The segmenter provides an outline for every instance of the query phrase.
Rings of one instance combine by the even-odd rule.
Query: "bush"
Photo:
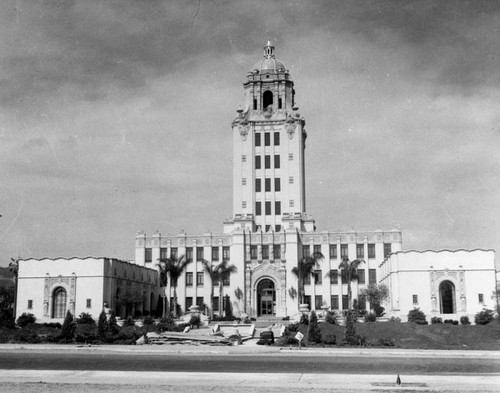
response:
[[[481,310],[483,311],[478,312],[475,316],[475,323],[478,325],[485,325],[489,323],[494,319],[494,315],[492,310],[486,309]]]
[[[130,316],[128,316],[123,323],[122,327],[126,327],[130,326],[134,327],[135,325],[135,320]]]
[[[137,330],[134,326],[128,326],[124,326],[120,331],[117,337],[116,338],[115,343],[118,344],[126,345],[135,344],[136,340],[142,336],[141,330]]]
[[[82,312],[78,318],[76,319],[76,323],[79,324],[88,324],[95,325],[95,322],[91,315],[91,314],[83,312]]]
[[[62,327],[61,323],[57,322],[50,322],[48,323],[43,323],[42,325],[45,327],[55,328],[60,329]]]
[[[401,323],[401,319],[398,317],[392,316],[388,321],[388,322],[397,323]]]
[[[192,315],[188,323],[188,325],[193,326],[195,326],[199,328],[200,324],[201,324],[201,320],[200,315]]]
[[[333,325],[337,325],[338,323],[338,316],[335,311],[328,311],[326,314],[325,318],[325,322],[330,324]]]
[[[346,325],[345,331],[344,344],[351,345],[358,345],[359,339],[360,338],[356,333],[356,327],[357,317],[356,313],[352,310],[348,310],[345,315],[345,327]]]
[[[301,324],[308,325],[309,323],[309,318],[308,314],[304,313],[301,316],[299,324]]]
[[[31,324],[35,323],[36,319],[36,318],[33,314],[29,313],[23,313],[22,315],[18,317],[17,321],[17,325],[22,328],[30,324]]]
[[[468,316],[463,316],[461,317],[460,318],[460,323],[463,325],[470,325],[471,323]]]
[[[395,339],[391,337],[387,337],[389,338],[380,338],[378,341],[378,345],[383,346],[390,347],[394,347],[395,345]]]
[[[296,323],[290,323],[285,329],[285,334],[288,333],[295,333],[299,331],[300,323],[298,322],[294,322]]]
[[[366,322],[376,322],[377,318],[375,313],[370,312],[365,315],[364,320]]]
[[[307,341],[309,342],[320,343],[321,341],[321,332],[319,328],[317,316],[314,310],[313,312],[312,310],[309,323],[307,331]]]
[[[456,321],[451,319],[448,319],[444,320],[444,323],[447,324],[458,325],[458,321]]]
[[[117,323],[115,311],[111,311],[109,320],[108,321],[108,333],[112,336],[116,335],[119,333],[120,329]]]
[[[419,308],[415,308],[409,312],[408,315],[408,322],[412,322],[421,325],[427,325],[428,323],[425,314]]]
[[[100,313],[97,326],[97,334],[98,338],[105,339],[108,329],[107,319],[107,315],[105,311],[104,310]]]
[[[62,339],[66,342],[73,339],[75,334],[76,326],[76,322],[75,324],[74,318],[70,311],[68,310],[61,329],[62,329],[60,336],[60,339]]]
[[[75,332],[75,340],[78,342],[82,343],[95,342],[96,338],[96,328],[95,324],[83,323],[85,324],[78,324],[77,322]]]
[[[329,345],[335,345],[337,340],[337,338],[335,334],[331,333],[329,333],[322,339],[322,343]]]
[[[437,317],[432,317],[431,320],[431,324],[441,324],[443,322],[442,319],[443,318]],[[446,324],[446,321],[445,322]]]
[[[375,304],[373,308],[374,311],[377,317],[382,317],[384,314],[385,308],[379,305],[380,304]]]
[[[154,318],[148,315],[146,315],[143,319],[142,323],[143,323],[144,326],[149,325],[153,325],[155,321],[154,322]]]
[[[5,309],[4,311],[0,310],[0,327],[4,327],[10,329],[14,329],[15,327],[15,319],[13,313],[13,311],[9,309]]]
[[[24,343],[38,344],[42,341],[40,337],[35,330],[28,328],[24,329],[21,329],[17,331],[15,335],[12,339],[13,342]]]

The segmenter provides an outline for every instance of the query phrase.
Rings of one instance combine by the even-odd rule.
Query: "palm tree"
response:
[[[218,265],[214,265],[210,262],[206,260],[201,260],[204,270],[210,278],[211,282],[211,292],[210,297],[211,301],[210,310],[210,316],[212,320],[214,316],[213,304],[214,292],[214,283],[219,282],[219,309],[222,314],[222,305],[223,285],[223,281],[228,275],[237,271],[237,268],[233,265],[229,265],[229,261],[225,260]]]
[[[318,265],[318,260],[325,258],[320,252],[314,252],[312,256],[306,257],[299,260],[297,266],[292,268],[292,273],[297,276],[298,282],[298,289],[299,303],[304,305],[305,299],[305,292],[304,288],[305,282],[306,277],[311,275],[314,271],[314,267]]]
[[[347,282],[348,288],[347,286],[348,292],[348,306],[350,310],[352,307],[352,297],[351,282],[357,279],[357,270],[359,265],[364,262],[364,260],[358,259],[351,261],[346,257],[343,257],[341,262],[339,265],[339,269],[345,271]]]
[[[191,261],[187,260],[185,256],[181,256],[180,258],[175,258],[171,257],[167,259],[167,264],[166,268],[170,277],[171,283],[173,287],[174,300],[174,317],[177,318],[177,294],[176,290],[178,282],[178,278],[182,275],[187,266]]]
[[[160,259],[158,264],[156,265],[159,269],[159,280],[160,288],[163,288],[162,298],[164,299],[163,303],[162,316],[164,317],[166,316],[167,304],[167,299],[166,292],[168,281],[167,259]]]

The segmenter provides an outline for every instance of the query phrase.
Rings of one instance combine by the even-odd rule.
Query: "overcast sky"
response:
[[[268,1],[124,1],[3,0],[0,15],[0,255],[0,265],[6,265],[11,257],[104,256],[133,259],[135,232],[188,233],[222,232],[222,220],[232,215],[232,167],[231,122],[244,98],[242,82],[261,56],[268,37],[276,46],[276,57],[287,66],[295,83],[296,99],[308,133],[306,156],[307,212],[315,217],[318,230],[366,230],[402,228],[404,249],[489,248],[500,250],[500,1]]]

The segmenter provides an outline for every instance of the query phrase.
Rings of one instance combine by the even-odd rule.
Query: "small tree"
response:
[[[320,343],[321,341],[321,332],[318,323],[317,315],[316,315],[315,311],[312,311],[311,314],[307,331],[307,341],[309,342]]]
[[[91,315],[91,314],[83,312],[82,312],[78,318],[76,319],[76,323],[79,324],[95,324],[95,322]]]
[[[475,324],[478,325],[485,325],[490,323],[494,318],[494,314],[492,310],[488,309],[483,309],[482,311],[478,312],[475,316]]]
[[[61,329],[61,333],[60,337],[64,339],[66,343],[68,340],[72,340],[75,334],[76,328],[76,323],[72,314],[69,310],[68,310]]]
[[[419,308],[415,308],[409,312],[408,315],[408,322],[412,322],[420,325],[424,325],[428,324],[427,319],[426,321],[426,316],[423,311],[422,312]]]
[[[18,260],[11,258],[11,262],[10,262],[8,267],[11,273],[13,274],[14,278],[14,285],[15,283],[14,290],[14,306],[13,315],[16,315],[17,305],[17,296],[18,278],[19,264],[19,260]]]
[[[125,308],[125,317],[131,316],[133,310],[136,304],[143,302],[143,296],[141,292],[138,288],[134,288],[131,286],[127,285],[124,291],[121,292],[117,300],[117,305],[124,306]]]
[[[374,283],[370,283],[367,288],[362,290],[361,293],[366,296],[366,300],[370,303],[371,308],[375,311],[376,316],[378,317],[382,316],[384,309],[380,304],[389,297],[389,291],[386,285],[382,284],[378,285]]]
[[[357,314],[352,310],[348,310],[345,315],[345,342],[349,345],[357,345],[358,343],[358,337],[356,332]]]
[[[109,332],[114,335],[117,335],[119,332],[119,327],[117,323],[115,311],[111,311],[109,320],[108,321],[108,332]]]
[[[348,307],[352,310],[352,295],[351,282],[357,279],[357,272],[358,266],[365,261],[358,259],[351,261],[346,257],[344,257],[339,265],[339,268],[342,272],[344,269],[347,283]]]
[[[305,300],[305,292],[304,287],[306,278],[312,274],[316,265],[317,265],[319,260],[323,259],[325,257],[319,252],[314,252],[312,256],[303,258],[298,261],[297,266],[292,267],[292,273],[297,277],[298,283],[298,295],[300,304],[304,304]]]
[[[97,326],[97,336],[102,339],[105,338],[108,330],[107,318],[107,314],[104,310],[100,313]]]
[[[35,323],[36,319],[36,318],[33,314],[29,313],[24,313],[18,317],[17,322],[16,322],[18,326],[22,328],[23,327],[28,326],[26,325],[31,324]]]

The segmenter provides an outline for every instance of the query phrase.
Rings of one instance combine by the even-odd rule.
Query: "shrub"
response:
[[[437,317],[432,317],[431,320],[431,324],[441,324],[443,322],[442,319],[443,318]],[[446,321],[445,322],[446,324]]]
[[[334,312],[336,311],[328,311],[326,314],[325,318],[325,322],[330,324],[333,325],[337,325],[338,323],[338,315]]]
[[[379,305],[380,304],[375,304],[373,308],[375,313],[377,317],[382,317],[384,314],[385,308]]]
[[[470,325],[471,323],[468,316],[463,316],[461,317],[460,318],[460,323],[463,325]]]
[[[121,344],[126,345],[135,344],[135,342],[138,338],[142,336],[142,333],[133,326],[128,325],[130,326],[123,326],[115,340],[116,345],[117,344]]]
[[[317,316],[315,312],[316,311],[312,311],[311,314],[307,331],[307,341],[309,342],[320,343],[321,341],[321,332],[319,328]]]
[[[97,326],[97,336],[102,339],[104,339],[108,330],[107,318],[107,314],[104,310],[100,313]]]
[[[72,313],[68,310],[62,326],[62,330],[60,336],[60,338],[67,342],[68,340],[72,340],[75,334],[76,326]]]
[[[195,326],[199,328],[200,324],[201,324],[201,320],[200,315],[192,315],[188,323],[188,325],[193,326]]]
[[[481,310],[483,311],[478,312],[475,316],[475,323],[478,325],[485,325],[489,323],[494,319],[494,315],[492,310],[486,309]]]
[[[135,320],[130,316],[128,316],[123,323],[122,327],[123,326],[124,327],[133,326],[131,327],[135,326]]]
[[[120,329],[117,323],[115,311],[111,311],[110,316],[108,322],[108,332],[112,335],[116,335],[119,333]]]
[[[296,323],[290,323],[285,329],[285,334],[288,333],[295,333],[299,331],[300,323],[298,322],[294,322]]]
[[[392,316],[388,321],[388,322],[397,323],[401,323],[401,319],[398,317]]]
[[[326,335],[322,340],[323,343],[329,345],[335,345],[337,340],[336,335],[332,333],[330,333]]]
[[[153,325],[155,321],[154,322],[154,318],[148,315],[146,315],[143,319],[143,325]]]
[[[96,328],[95,324],[91,324],[87,323],[83,324],[78,324],[77,322],[75,332],[75,340],[82,343],[93,342],[96,340]]]
[[[308,325],[309,323],[309,317],[307,313],[303,313],[301,316],[299,324],[301,324]]]
[[[24,313],[18,317],[17,321],[17,325],[22,328],[23,327],[27,326],[27,325],[35,323],[36,319],[36,318],[33,314],[29,313]]]
[[[13,313],[13,311],[9,309],[5,309],[4,311],[0,310],[0,327],[4,327],[10,329],[16,328],[15,327],[15,319]]]
[[[415,308],[409,312],[408,315],[408,322],[412,322],[421,325],[426,325],[429,323],[426,321],[426,317],[424,313],[419,308]]]
[[[449,324],[458,325],[458,321],[456,321],[451,319],[448,319],[444,320],[444,322],[445,324]]]
[[[95,326],[95,322],[91,315],[91,314],[83,312],[82,312],[78,318],[76,319],[76,323],[79,324],[94,324]]]
[[[17,331],[15,335],[12,339],[13,342],[25,343],[29,343],[36,344],[41,342],[41,338],[40,337],[35,330],[28,328],[24,329],[22,329]]]
[[[365,315],[364,320],[366,322],[376,322],[377,318],[375,313],[370,312]]]
[[[346,313],[345,326],[346,326],[345,331],[344,343],[348,345],[357,345],[359,340],[359,336],[356,333],[356,326],[357,317],[356,313],[352,310],[348,310]]]
[[[55,328],[60,329],[62,327],[61,323],[57,322],[50,322],[48,323],[43,323],[42,325],[46,327]]]
[[[381,346],[394,347],[395,345],[395,339],[391,337],[387,337],[389,338],[381,338],[378,340],[378,344]]]

